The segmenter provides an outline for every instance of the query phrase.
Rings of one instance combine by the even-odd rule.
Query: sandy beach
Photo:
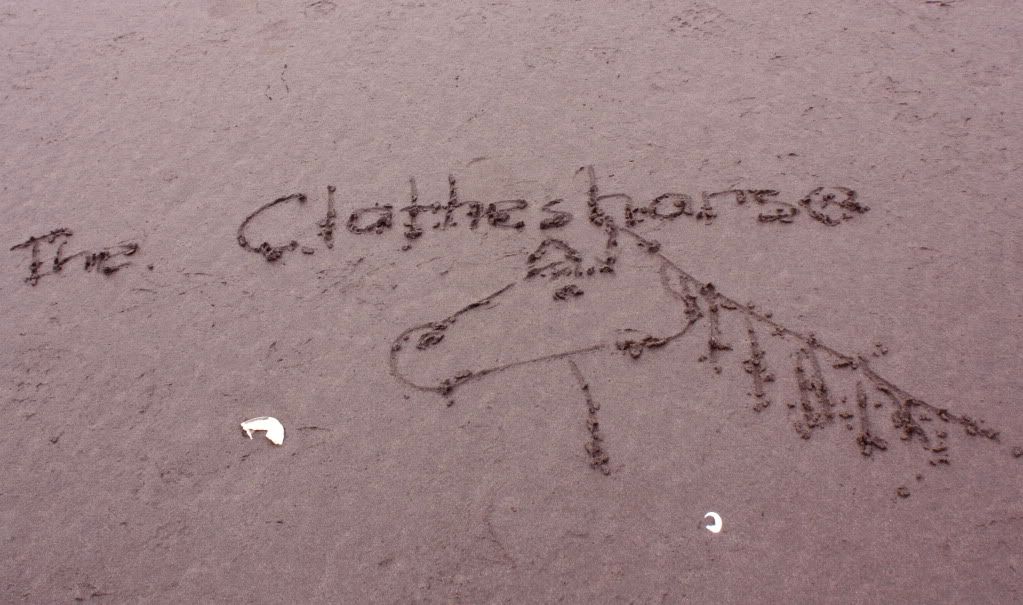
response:
[[[1023,600],[1023,278],[1023,74],[1023,20],[1015,2],[894,0],[877,2],[425,2],[173,0],[147,2],[0,1],[2,182],[0,278],[0,470],[0,603],[1011,603]],[[246,436],[239,423],[262,415],[280,419],[284,444]]]

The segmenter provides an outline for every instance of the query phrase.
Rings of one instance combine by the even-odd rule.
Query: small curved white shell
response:
[[[705,528],[713,533],[719,533],[722,528],[722,520],[719,514],[715,512],[708,512],[704,518],[711,517],[714,522],[710,525],[705,526]]]
[[[281,422],[275,418],[271,417],[257,417],[245,421],[241,423],[241,427],[251,440],[253,431],[265,431],[266,436],[270,441],[276,445],[282,445],[284,438],[284,428]]]

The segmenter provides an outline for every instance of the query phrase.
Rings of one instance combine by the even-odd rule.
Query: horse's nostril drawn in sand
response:
[[[949,449],[953,430],[999,442],[999,433],[978,420],[923,401],[875,372],[865,356],[845,353],[808,334],[783,325],[751,303],[742,303],[720,292],[711,283],[701,281],[660,252],[657,244],[612,223],[605,223],[609,244],[622,235],[636,241],[657,264],[657,278],[663,299],[672,308],[677,321],[675,329],[656,334],[625,329],[616,331],[614,336],[535,356],[527,355],[504,362],[465,369],[435,380],[414,377],[403,360],[415,357],[429,365],[428,356],[444,351],[461,325],[481,314],[491,313],[523,283],[512,282],[440,319],[407,328],[394,339],[389,353],[390,371],[397,380],[414,390],[437,393],[453,404],[453,395],[460,386],[527,365],[561,364],[569,367],[577,383],[585,410],[586,439],[583,446],[592,466],[608,474],[610,457],[604,442],[604,432],[614,430],[599,423],[599,407],[575,359],[608,351],[641,363],[650,355],[680,355],[696,346],[702,351],[697,359],[718,375],[727,364],[734,364],[748,378],[750,412],[770,414],[770,410],[782,409],[794,433],[805,440],[834,426],[844,426],[856,440],[863,457],[888,449],[890,437],[920,446],[933,466],[950,464]],[[565,276],[579,276],[578,257],[566,250],[568,269],[555,263],[543,266],[547,273],[562,271]],[[539,274],[531,269],[524,282]],[[604,266],[615,266],[613,254]],[[540,260],[535,253],[530,258],[531,264]]]

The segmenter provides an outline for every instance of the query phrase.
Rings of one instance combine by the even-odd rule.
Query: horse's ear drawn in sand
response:
[[[526,276],[460,308],[444,318],[412,326],[398,334],[391,346],[389,362],[392,376],[410,388],[439,394],[449,400],[459,386],[529,364],[566,364],[575,378],[587,407],[586,422],[590,437],[584,446],[592,465],[605,473],[611,472],[596,412],[599,408],[575,359],[601,351],[618,351],[640,363],[644,354],[678,354],[687,343],[703,349],[698,359],[718,374],[725,362],[737,363],[749,378],[750,410],[757,413],[782,406],[796,434],[806,440],[832,425],[844,425],[854,436],[864,457],[888,449],[891,437],[921,446],[931,465],[949,465],[948,446],[953,429],[963,430],[966,435],[998,441],[999,433],[977,420],[925,402],[876,373],[865,356],[846,353],[824,343],[813,335],[786,327],[751,303],[742,303],[718,291],[713,284],[698,279],[661,252],[659,245],[625,226],[619,226],[600,204],[620,195],[600,195],[590,167],[589,223],[601,229],[606,238],[604,254],[592,266],[584,267],[583,256],[561,239],[548,238],[529,256]],[[659,297],[677,320],[673,329],[655,334],[625,329],[616,330],[615,336],[560,350],[464,369],[438,379],[415,377],[402,358],[426,355],[448,346],[459,325],[496,308],[524,283],[541,278],[579,280],[615,272],[620,237],[636,243],[654,263],[657,288],[646,291]],[[671,205],[675,212],[695,212],[690,200],[672,193]],[[555,289],[554,297],[573,297],[579,290],[572,284]],[[633,211],[627,207],[626,224],[633,220]],[[1013,449],[1014,456],[1023,454],[1018,447]],[[791,216],[784,211],[776,213],[784,218]],[[474,363],[480,358],[471,352]]]

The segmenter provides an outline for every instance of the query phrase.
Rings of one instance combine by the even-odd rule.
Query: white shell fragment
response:
[[[284,428],[281,422],[275,418],[271,417],[258,417],[243,421],[240,426],[251,440],[255,431],[265,431],[266,438],[276,445],[282,445],[284,438]]]
[[[712,533],[719,533],[722,528],[722,520],[719,514],[713,512],[709,512],[704,516],[705,520],[708,517],[712,518],[714,522],[711,524],[704,527]]]

